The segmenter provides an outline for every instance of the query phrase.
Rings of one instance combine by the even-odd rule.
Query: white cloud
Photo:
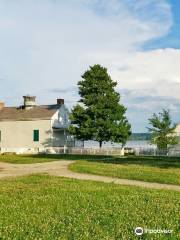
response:
[[[12,1],[0,0],[0,50],[1,54],[0,65],[0,77],[5,80],[1,80],[1,98],[9,104],[18,104],[21,100],[21,95],[28,93],[37,95],[40,102],[43,103],[53,102],[55,97],[60,97],[56,91],[51,91],[51,89],[70,89],[75,86],[81,75],[91,64],[99,63],[107,66],[114,79],[119,81],[119,88],[136,89],[156,89],[158,94],[162,94],[172,96],[173,90],[178,96],[177,89],[178,80],[180,73],[178,67],[178,62],[180,57],[179,51],[170,49],[145,52],[141,50],[142,45],[147,41],[166,35],[169,31],[172,25],[172,15],[170,6],[166,0],[110,0],[68,0],[64,1],[52,0],[28,0],[30,1],[16,0]],[[66,98],[71,106],[77,99],[77,95],[67,91],[60,91],[62,95]]]
[[[174,49],[159,49],[161,50],[156,50],[144,52],[137,52],[123,59],[123,63],[126,67],[125,71],[121,71],[121,67],[119,70],[118,67],[122,64],[118,60],[118,56],[116,64],[114,61],[114,68],[112,72],[116,79],[119,83],[119,88],[136,89],[141,89],[139,90],[148,89],[154,89],[154,95],[174,97],[180,99],[179,91],[180,83],[180,70],[179,66],[180,56],[180,50]]]

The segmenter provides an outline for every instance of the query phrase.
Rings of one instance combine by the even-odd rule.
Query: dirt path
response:
[[[123,185],[129,185],[155,189],[164,189],[180,191],[180,186],[167,184],[154,183],[139,181],[135,180],[121,179],[111,177],[101,176],[89,174],[76,173],[69,170],[68,169],[68,165],[74,162],[75,161],[56,161],[52,162],[43,163],[29,164],[13,164],[0,162],[0,178],[12,177],[41,173],[47,173],[51,175],[70,178],[78,179],[83,180],[99,181],[102,182],[118,184]]]

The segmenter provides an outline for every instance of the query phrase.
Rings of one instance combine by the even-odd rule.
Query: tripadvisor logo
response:
[[[139,236],[141,236],[143,233],[143,228],[139,227],[136,227],[135,230],[135,234]]]
[[[144,229],[141,227],[136,227],[134,231],[137,236],[140,236],[144,234],[142,233],[157,234],[172,234],[173,230],[165,229],[150,229],[144,228]]]

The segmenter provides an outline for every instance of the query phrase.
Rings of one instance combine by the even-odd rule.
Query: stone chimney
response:
[[[25,95],[27,96],[23,96],[24,100],[24,107],[23,105],[24,109],[30,109],[36,106],[36,96]]]
[[[0,102],[0,110],[1,110],[5,107],[5,103],[4,102]]]
[[[61,105],[59,106],[64,105],[64,99],[57,99],[57,105]]]

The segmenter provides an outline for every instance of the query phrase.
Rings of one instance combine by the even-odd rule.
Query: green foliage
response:
[[[121,186],[110,184],[62,178],[42,175],[40,176],[30,176],[0,181],[0,239],[5,240],[33,240],[37,239],[50,240],[112,240],[143,239],[149,240],[154,239],[164,240],[165,239],[180,239],[179,226],[179,201],[180,193],[173,191],[152,190],[135,187]],[[134,234],[134,229],[138,226],[150,229],[168,229],[173,230],[172,234],[145,234],[139,238]]]
[[[95,65],[91,67],[90,66],[90,70],[86,71],[82,77],[83,80],[78,82],[80,98],[80,103],[73,108],[71,116],[72,125],[70,127],[70,131],[77,139],[86,140],[94,140],[99,142],[101,147],[102,141],[108,141],[122,143],[124,144],[127,140],[131,133],[131,127],[125,115],[126,110],[124,106],[119,103],[120,99],[120,94],[116,92],[114,88],[116,87],[117,83],[113,81],[107,72],[107,69],[102,67],[99,65]]]
[[[177,139],[175,135],[175,128],[176,126],[172,124],[172,121],[170,115],[169,110],[162,109],[164,110],[158,114],[153,114],[152,118],[149,119],[149,124],[153,127],[150,127],[148,128],[152,135],[152,143],[157,145],[158,149],[167,149],[168,147],[168,145],[173,145],[177,144]]]
[[[104,158],[105,159],[97,159],[93,158],[92,160],[79,160],[69,166],[70,170],[77,172],[84,173],[115,177],[124,179],[128,179],[144,181],[149,182],[154,182],[170,184],[180,185],[180,158],[174,157],[176,158],[170,157],[136,157],[127,157],[123,158],[117,157],[112,157],[108,159]]]

